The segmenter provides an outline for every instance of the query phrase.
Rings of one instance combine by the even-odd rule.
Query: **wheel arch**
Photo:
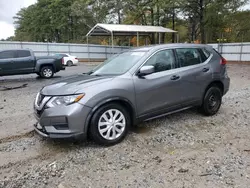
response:
[[[222,95],[224,94],[224,86],[223,82],[222,82],[219,80],[215,80],[213,81],[209,84],[208,85],[205,90],[203,94],[203,96],[202,100],[203,100],[205,95],[206,95],[206,93],[210,87],[211,88],[213,86],[214,86],[218,87],[221,91]]]
[[[106,99],[99,103],[95,106],[94,107],[89,114],[85,122],[84,131],[84,133],[88,134],[89,129],[91,120],[94,114],[100,107],[110,103],[117,103],[125,108],[128,112],[131,118],[131,126],[133,126],[136,120],[136,111],[134,106],[128,99],[121,97],[114,97]]]
[[[46,66],[49,66],[53,68],[54,74],[56,71],[54,64],[48,63],[44,63],[46,64],[40,64],[38,68],[37,69],[39,74],[41,70],[41,69]]]

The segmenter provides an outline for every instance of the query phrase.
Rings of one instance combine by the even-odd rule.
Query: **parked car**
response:
[[[38,93],[34,103],[35,115],[38,122],[35,126],[35,130],[41,135],[45,137],[55,138],[76,137],[85,138],[90,135],[98,144],[111,145],[121,142],[127,134],[130,126],[133,126],[142,121],[146,121],[172,113],[181,111],[193,107],[199,107],[204,114],[210,116],[216,114],[220,108],[223,95],[229,91],[230,80],[227,74],[226,60],[210,46],[193,44],[169,44],[139,48],[118,54],[97,67],[89,73],[72,77],[45,87]]]
[[[0,76],[14,75],[35,73],[40,76],[44,78],[49,78],[53,77],[54,73],[58,72],[61,70],[65,70],[65,68],[63,64],[62,63],[62,58],[58,57],[48,56],[39,57],[35,57],[33,51],[31,50],[18,49],[16,50],[8,50],[0,51]]]
[[[55,56],[57,56],[62,57],[64,61],[64,65],[69,66],[77,65],[79,62],[78,58],[76,56],[72,56],[68,54],[60,53],[59,54],[55,54]]]

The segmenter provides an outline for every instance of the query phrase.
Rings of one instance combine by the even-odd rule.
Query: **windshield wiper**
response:
[[[93,76],[96,76],[99,77],[104,75],[98,74],[93,74]]]
[[[83,73],[81,74],[90,75],[95,72],[91,71],[88,71],[90,72]]]

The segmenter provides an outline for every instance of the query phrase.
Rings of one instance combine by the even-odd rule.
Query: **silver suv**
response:
[[[85,138],[89,136],[95,141],[100,144],[107,145],[112,145],[121,142],[127,134],[130,127],[135,125],[141,121],[145,121],[193,107],[199,107],[202,112],[206,115],[213,115],[217,113],[221,105],[222,97],[228,92],[229,88],[230,80],[227,74],[226,60],[210,46],[205,45],[183,44],[172,44],[168,45],[162,45],[139,48],[124,52],[114,56],[86,74],[74,76],[69,78],[45,87],[38,93],[34,104],[35,116],[38,122],[35,126],[35,130],[41,135],[45,137],[56,138],[65,138],[72,137]]]

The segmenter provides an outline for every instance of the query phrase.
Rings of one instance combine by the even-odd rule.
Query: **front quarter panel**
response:
[[[104,83],[92,86],[93,87],[86,88],[86,90],[78,91],[78,93],[85,93],[85,97],[80,101],[80,103],[86,106],[93,108],[98,107],[98,106],[103,104],[112,100],[122,99],[130,103],[135,110],[135,98],[134,87],[132,79],[128,76],[129,77],[117,77],[112,80],[109,82]]]

